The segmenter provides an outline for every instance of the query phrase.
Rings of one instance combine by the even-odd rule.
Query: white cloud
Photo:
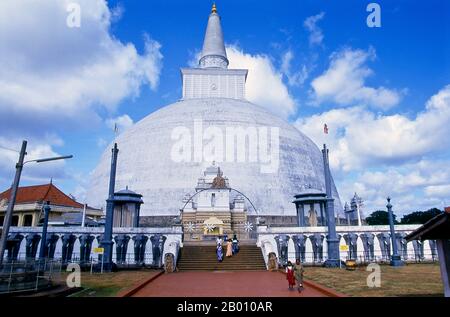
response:
[[[448,202],[449,200],[450,202],[449,196],[450,198],[450,184],[446,184],[448,185],[434,185],[428,186],[425,188],[425,192],[427,196],[434,197],[446,198]],[[448,165],[449,167],[450,165],[450,164]]]
[[[246,98],[250,101],[266,108],[276,114],[286,118],[295,113],[296,109],[296,102],[289,92],[287,87],[283,82],[282,77],[282,73],[276,69],[268,56],[261,54],[252,55],[244,52],[236,46],[227,46],[227,55],[230,62],[229,68],[241,68],[249,70],[246,86]]]
[[[365,85],[366,78],[373,74],[373,70],[366,66],[367,62],[375,58],[375,52],[372,48],[367,51],[346,48],[334,53],[330,57],[330,66],[323,74],[316,78],[311,83],[314,102],[319,103],[328,101],[347,106],[358,103],[382,109],[388,109],[396,105],[400,102],[402,96],[401,92],[381,86],[377,88],[369,87]]]
[[[113,118],[111,118],[106,120],[105,122],[108,127],[113,130],[114,130],[115,126],[117,126],[118,130],[120,133],[124,131],[130,127],[134,124],[133,120],[126,114]]]
[[[450,186],[449,182],[450,176],[450,171],[447,167],[450,165],[450,161],[446,160],[437,160],[425,159],[418,162],[403,165],[395,167],[382,168],[376,171],[363,171],[357,174],[354,180],[342,179],[338,181],[341,196],[348,200],[352,196],[355,191],[364,198],[367,212],[371,212],[378,209],[386,209],[386,197],[391,195],[396,213],[401,214],[419,210],[424,210],[435,207],[441,209],[449,204]]]
[[[302,65],[301,69],[297,71],[292,71],[292,61],[294,58],[294,54],[291,50],[286,51],[282,56],[280,71],[287,77],[289,86],[301,86],[305,81],[308,77],[309,73],[306,65]]]
[[[395,164],[407,161],[419,159],[425,155],[442,151],[443,147],[450,145],[450,141],[448,137],[450,133],[450,86],[449,84],[428,100],[424,111],[418,113],[413,120],[401,114],[387,115],[378,115],[361,107],[354,107],[342,109],[335,109],[303,119],[297,120],[296,126],[314,140],[317,144],[328,143],[334,152],[330,156],[332,167],[336,170],[351,171],[373,163],[380,164]],[[329,134],[325,135],[322,128],[325,122],[329,128]]]
[[[66,164],[65,160],[59,160],[57,161],[45,162],[41,163],[31,162],[25,164],[22,173],[21,181],[29,181],[37,183],[43,183],[48,182],[50,178],[57,179],[69,178],[64,168]],[[0,136],[0,183],[11,184],[15,171],[15,165],[18,161],[20,148],[21,147],[22,141],[18,139],[7,139]],[[25,161],[33,160],[64,155],[55,151],[53,147],[62,145],[61,141],[53,136],[50,136],[42,140],[36,139],[32,139],[28,140],[27,149],[27,154],[25,157]]]
[[[401,213],[435,207],[442,208],[450,203],[450,161],[436,158],[439,154],[448,153],[445,149],[450,145],[450,124],[450,85],[444,87],[427,101],[425,108],[412,119],[399,114],[389,115],[378,115],[361,107],[354,107],[343,109],[335,109],[297,121],[295,125],[318,144],[327,143],[330,149],[330,162],[343,201],[348,200],[356,192],[366,200],[366,207],[372,211],[386,206],[386,196],[390,195],[396,200],[397,208]],[[329,126],[329,134],[323,134],[323,123]]]
[[[76,115],[87,108],[100,105],[112,111],[120,101],[129,96],[138,96],[142,84],[148,84],[151,89],[157,89],[162,62],[161,45],[156,41],[146,36],[144,53],[140,55],[133,44],[121,42],[110,33],[110,20],[123,14],[120,8],[111,11],[104,0],[77,0],[81,8],[81,28],[69,28],[66,24],[68,13],[66,9],[71,0],[49,0],[44,2],[7,0],[0,2],[0,112],[5,113],[12,107],[19,111],[37,112],[52,115],[57,114],[68,118]]]
[[[326,13],[322,12],[318,14],[313,16],[308,17],[304,22],[304,26],[310,33],[309,37],[309,41],[310,45],[321,45],[324,37],[322,30],[317,26],[317,23],[321,20],[322,20]]]

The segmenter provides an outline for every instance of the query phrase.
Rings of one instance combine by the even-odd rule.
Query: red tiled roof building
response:
[[[63,192],[51,182],[48,184],[38,185],[19,187],[17,193],[12,222],[12,226],[36,226],[43,216],[42,209],[42,205],[49,201],[51,208],[50,220],[57,218],[64,213],[71,212],[81,212],[85,206],[78,202],[73,198]],[[0,193],[0,225],[3,224],[4,215],[10,198],[11,188]],[[86,215],[98,218],[103,214],[101,210],[87,207],[86,211]]]

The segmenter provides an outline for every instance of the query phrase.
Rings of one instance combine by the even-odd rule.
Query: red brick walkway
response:
[[[223,271],[207,272],[197,272],[180,272],[169,274],[165,274],[159,277],[145,286],[132,296],[139,297],[148,297],[152,296],[167,297],[231,297],[319,297],[327,295],[314,288],[305,285],[305,288],[300,295],[296,290],[289,290],[287,281],[284,275],[278,272],[260,271],[243,272],[243,271],[228,272]]]

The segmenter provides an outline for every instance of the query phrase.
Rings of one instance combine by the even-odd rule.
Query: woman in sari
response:
[[[295,281],[293,265],[292,264],[289,260],[286,269],[286,278],[288,281],[288,286],[291,291],[295,285]]]
[[[300,259],[297,259],[295,264],[293,268],[294,272],[295,279],[297,283],[298,290],[299,294],[303,288],[303,276],[304,270],[302,265],[300,261]]]
[[[231,257],[233,255],[232,248],[232,241],[230,238],[227,243],[227,248],[226,257]]]

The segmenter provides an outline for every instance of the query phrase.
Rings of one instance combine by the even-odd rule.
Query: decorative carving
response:
[[[214,179],[212,183],[211,188],[216,189],[220,189],[227,188],[225,178],[223,178],[223,174],[220,169],[220,167],[219,166],[217,175]]]
[[[274,252],[270,252],[268,256],[268,270],[270,271],[274,271],[278,270],[278,263],[276,255]]]
[[[317,213],[313,207],[311,207],[309,211],[309,218],[310,226],[314,227],[318,225],[318,222]]]
[[[176,268],[175,267],[174,255],[171,253],[166,253],[164,257],[164,268],[166,273],[172,273],[174,272]]]

